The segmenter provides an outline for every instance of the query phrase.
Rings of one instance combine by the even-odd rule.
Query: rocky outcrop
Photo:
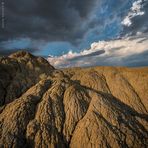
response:
[[[13,54],[8,57],[2,57],[0,60],[0,102],[0,106],[3,106],[5,104],[12,102],[12,101],[20,96],[32,86],[34,85],[42,79],[42,77],[45,77],[51,74],[54,69],[46,60],[41,57],[36,57],[26,52],[22,51]]]
[[[16,148],[23,147],[34,147],[38,148],[51,147],[57,147],[61,148],[70,147],[74,148],[113,147],[135,147],[139,148],[148,147],[148,95],[148,68],[138,68],[138,69],[114,67],[75,68],[60,70],[54,69],[44,58],[36,57],[26,52],[18,52],[8,57],[4,57],[0,59],[0,142],[0,147],[12,147]]]

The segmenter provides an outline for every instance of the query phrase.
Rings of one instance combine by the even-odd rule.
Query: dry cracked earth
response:
[[[40,57],[36,57],[26,52],[21,51],[13,54],[7,57],[1,57],[0,60],[0,148],[68,148],[66,147],[75,148],[144,148],[148,147],[148,68],[134,68],[112,67],[73,68],[57,70],[53,67],[44,59]]]

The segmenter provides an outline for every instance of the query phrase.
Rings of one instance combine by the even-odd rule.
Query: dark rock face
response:
[[[8,148],[9,147],[17,148],[28,147],[34,147],[38,148],[45,147],[58,147],[87,148],[101,147],[105,148],[108,147],[135,147],[139,148],[148,147],[148,82],[148,68],[130,69],[126,68],[104,67],[84,68],[86,69],[76,68],[60,70],[55,70],[45,59],[34,56],[26,52],[19,52],[7,57],[0,58],[0,140],[0,147]]]

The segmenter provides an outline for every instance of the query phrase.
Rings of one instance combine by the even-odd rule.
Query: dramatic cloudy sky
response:
[[[104,65],[138,66],[147,66],[148,64],[148,0],[61,0],[1,0],[0,12],[1,24],[0,33],[0,55],[7,55],[15,51],[22,49],[26,50],[36,55],[46,57],[50,56],[48,59],[52,64],[58,67],[81,66]],[[4,25],[2,27],[3,19],[5,20]]]

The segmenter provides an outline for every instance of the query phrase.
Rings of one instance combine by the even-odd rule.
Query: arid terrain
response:
[[[65,147],[75,148],[144,148],[148,147],[148,67],[142,68],[109,67],[74,68],[64,69],[57,70],[44,59],[40,57],[36,57],[26,52],[21,51],[13,54],[7,57],[1,57],[0,60],[0,148],[30,148],[67,148]]]

